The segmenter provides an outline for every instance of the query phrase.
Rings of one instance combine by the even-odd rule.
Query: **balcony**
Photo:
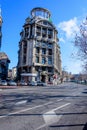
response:
[[[40,47],[40,43],[38,42],[36,42],[35,46],[38,47]]]
[[[39,35],[40,36],[36,36],[36,39],[41,40],[41,36]]]
[[[48,44],[48,48],[52,49],[53,45],[52,44]]]
[[[46,43],[42,43],[42,47],[45,48],[47,47],[47,44]]]

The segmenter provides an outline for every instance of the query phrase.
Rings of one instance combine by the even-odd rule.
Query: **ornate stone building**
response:
[[[60,47],[58,43],[58,41],[59,41],[57,36],[58,32],[56,28],[53,24],[51,20],[51,16],[50,12],[46,9],[38,7],[31,10],[31,17],[26,18],[22,31],[20,33],[21,39],[20,37],[18,56],[18,64],[17,69],[18,67],[18,72],[21,76],[21,79],[24,80],[28,81],[35,80],[40,80],[44,82],[49,82],[53,80],[53,78],[57,77],[61,75],[61,64]]]

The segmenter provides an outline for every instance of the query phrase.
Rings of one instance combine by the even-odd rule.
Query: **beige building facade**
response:
[[[26,18],[22,31],[20,33],[21,39],[20,37],[18,56],[18,64],[17,69],[18,67],[18,73],[20,74],[21,78],[21,80],[29,81],[34,80],[39,80],[45,82],[52,82],[56,74],[57,79],[61,74],[62,73],[61,66],[61,56],[60,47],[58,43],[59,41],[57,36],[58,34],[58,32],[56,28],[53,24],[51,20],[51,16],[50,12],[46,9],[42,8],[38,7],[40,8],[35,8],[31,10],[31,17]]]

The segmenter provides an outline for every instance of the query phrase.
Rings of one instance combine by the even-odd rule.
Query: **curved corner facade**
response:
[[[47,9],[42,8],[38,7],[40,8],[36,8],[32,9],[31,13],[31,17],[26,18],[22,31],[20,33],[20,38],[21,36],[19,43],[18,60],[18,71],[21,76],[21,80],[25,80],[27,82],[33,80],[39,80],[45,82],[52,82],[54,79],[54,77],[58,78],[61,74],[61,63],[60,48],[58,42],[58,38],[57,36],[58,32],[54,25],[53,24],[50,18],[51,18],[51,14],[50,13]]]

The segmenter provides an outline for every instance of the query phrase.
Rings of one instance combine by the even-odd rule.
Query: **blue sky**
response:
[[[76,50],[73,46],[73,43],[72,43],[74,36],[75,33],[78,32],[78,26],[86,16],[87,14],[87,0],[16,0],[0,0],[0,3],[2,11],[3,22],[2,31],[3,35],[2,40],[2,46],[1,51],[7,52],[6,53],[11,61],[9,68],[11,68],[17,65],[18,59],[18,47],[20,39],[20,33],[22,29],[23,23],[24,25],[25,20],[29,15],[30,17],[30,10],[31,12],[32,8],[39,7],[47,8],[51,13],[51,18],[53,23],[54,23],[58,30],[58,36],[60,41],[59,42],[61,50],[62,68],[72,73],[80,73],[81,71],[81,61],[79,61],[75,58],[72,59],[72,56],[71,56],[74,51],[74,54]]]

